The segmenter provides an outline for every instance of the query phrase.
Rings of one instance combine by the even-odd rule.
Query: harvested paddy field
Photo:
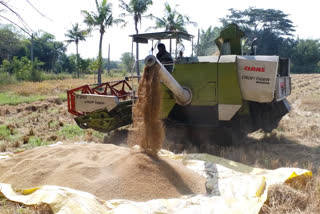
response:
[[[162,186],[170,185],[174,188],[164,193],[160,189],[154,197],[168,198],[191,193],[204,193],[202,180],[190,171],[184,172],[180,166],[173,162],[157,159],[143,153],[137,153],[129,158],[130,149],[123,147],[118,147],[111,145],[102,145],[104,136],[92,130],[82,130],[78,128],[67,110],[65,99],[56,96],[39,101],[14,105],[0,105],[0,148],[2,152],[27,150],[34,147],[50,144],[59,141],[70,143],[82,141],[93,142],[98,144],[88,144],[86,151],[94,151],[95,155],[77,153],[81,150],[70,148],[76,145],[64,145],[54,148],[49,152],[42,148],[36,148],[39,152],[37,159],[44,158],[43,163],[54,164],[61,162],[56,171],[41,171],[25,176],[30,176],[26,183],[20,181],[21,177],[14,175],[15,168],[24,165],[22,156],[29,155],[28,151],[16,156],[15,163],[8,161],[7,165],[1,166],[0,170],[9,170],[13,174],[1,175],[1,182],[12,180],[17,186],[23,187],[34,186],[33,179],[38,181],[42,184],[50,184],[63,185],[90,192],[99,196],[105,200],[116,197],[139,200],[146,200],[152,198],[148,193],[148,186],[143,186],[145,179],[159,183],[164,182]],[[319,204],[319,180],[317,174],[320,164],[320,74],[315,74],[292,75],[292,93],[288,98],[292,108],[291,112],[282,118],[277,128],[268,133],[261,130],[251,133],[243,139],[240,145],[220,146],[203,141],[200,147],[198,142],[188,142],[184,145],[176,145],[172,146],[172,142],[165,141],[164,148],[187,153],[208,153],[251,166],[272,169],[283,167],[298,167],[312,170],[315,177],[306,188],[302,190],[295,187],[274,187],[270,192],[274,197],[263,209],[265,213],[281,213],[280,211],[291,213],[297,211],[313,213]],[[92,171],[107,177],[102,171],[114,170],[122,176],[129,178],[133,175],[127,173],[126,167],[134,168],[133,173],[137,180],[124,179],[120,180],[109,176],[111,182],[118,186],[122,182],[129,186],[134,183],[145,193],[143,197],[139,194],[134,195],[134,188],[130,193],[113,191],[116,195],[101,195],[98,188],[94,189],[79,182],[75,184],[62,183],[54,179],[56,173],[65,174],[63,170],[71,166],[74,171],[67,172],[79,176],[83,173],[89,175]],[[121,150],[120,155],[115,155],[115,159],[107,159],[99,153],[105,149],[109,151],[114,150],[116,154]],[[169,172],[162,168],[168,167],[178,174],[184,185],[179,186],[180,180],[175,183]],[[283,198],[283,191],[292,196],[292,200],[277,204],[277,197]],[[112,137],[107,137],[109,143],[125,145],[126,141],[122,138],[117,139]],[[74,154],[84,157],[83,161],[70,156],[76,163],[64,160],[73,152],[69,150],[75,150]],[[103,160],[104,166],[87,165],[83,163],[92,163],[98,159]],[[147,169],[153,173],[151,177],[144,176],[140,177],[136,174],[142,174],[143,169]],[[299,203],[303,204],[293,210],[288,209],[291,203]],[[98,176],[92,183],[102,185],[101,180]],[[50,155],[59,156],[51,160],[47,159]],[[35,159],[28,157],[31,165]],[[192,180],[200,180],[195,186]],[[81,176],[90,181],[92,177]],[[111,164],[116,164],[123,167],[115,167]],[[158,175],[159,171],[163,172],[162,176]],[[62,151],[61,148],[65,148],[67,152]],[[307,200],[311,197],[315,200]],[[68,165],[63,165],[66,161]],[[77,145],[80,148],[84,146]],[[44,175],[53,175],[48,177]]]

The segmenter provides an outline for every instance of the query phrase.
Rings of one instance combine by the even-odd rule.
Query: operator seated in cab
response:
[[[167,70],[167,71],[171,73],[173,69],[173,60],[170,53],[167,52],[166,49],[165,45],[163,43],[159,43],[157,47],[158,48],[158,52],[156,56],[158,60],[162,63]]]

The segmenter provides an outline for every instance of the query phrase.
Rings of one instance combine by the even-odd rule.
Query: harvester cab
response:
[[[173,70],[170,74],[162,64],[152,55],[146,57],[145,66],[152,66],[157,63],[160,68],[161,89],[162,97],[161,116],[163,120],[178,124],[189,126],[215,127],[230,126],[251,131],[261,128],[267,130],[271,130],[290,109],[290,105],[285,98],[291,93],[290,64],[289,59],[276,56],[270,56],[242,55],[241,39],[245,34],[233,23],[220,32],[220,36],[215,41],[220,54],[205,56],[176,57]],[[68,91],[68,102],[69,112],[79,116],[74,119],[81,128],[92,128],[100,131],[107,132],[132,122],[131,113],[131,108],[135,98],[132,86],[125,80],[93,86],[84,86]],[[182,32],[164,32],[160,33],[154,33],[133,35],[133,42],[146,43],[151,40],[182,39],[193,41],[193,36]]]
[[[151,41],[151,43],[150,54],[154,54],[156,47],[158,43],[164,40],[169,40],[169,45],[168,50],[171,55],[172,55],[172,49],[173,49],[172,45],[172,41],[175,40],[175,45],[176,43],[174,54],[174,58],[177,59],[181,57],[177,54],[181,51],[178,47],[178,46],[182,40],[191,42],[191,47],[192,49],[191,54],[193,54],[193,40],[194,36],[189,34],[185,32],[177,31],[166,31],[164,32],[146,33],[142,34],[138,34],[130,35],[131,38],[132,36],[132,41],[137,43],[144,44],[150,44]]]

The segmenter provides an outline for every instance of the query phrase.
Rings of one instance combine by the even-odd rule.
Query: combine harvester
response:
[[[275,56],[242,55],[241,40],[245,35],[233,23],[221,31],[220,37],[215,40],[220,55],[188,57],[181,57],[174,60],[174,68],[171,74],[153,55],[145,57],[145,66],[151,66],[157,63],[161,65],[160,72],[162,83],[161,89],[162,93],[162,102],[161,115],[167,125],[176,127],[181,125],[190,127],[195,130],[203,129],[218,130],[231,130],[232,136],[238,138],[244,134],[261,128],[269,131],[273,129],[284,115],[290,111],[290,106],[286,98],[291,93],[290,62],[288,58],[282,58]],[[136,97],[132,86],[128,79],[114,82],[108,82],[97,85],[86,85],[68,91],[68,111],[76,116],[75,120],[82,129],[91,128],[103,132],[109,132],[118,128],[132,123],[132,106]],[[193,36],[183,32],[163,32],[159,33],[153,33],[132,35],[134,42],[147,43],[152,40],[176,39],[192,40]]]

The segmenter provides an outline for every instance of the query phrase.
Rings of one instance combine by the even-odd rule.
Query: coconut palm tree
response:
[[[134,20],[134,23],[136,34],[138,34],[138,23],[142,24],[141,23],[142,15],[147,11],[149,6],[153,4],[152,0],[130,0],[130,2],[128,4],[123,1],[125,0],[120,0],[120,8],[121,8],[127,12],[121,15],[126,16],[132,16]],[[139,45],[137,41],[136,46],[136,60],[138,63],[139,57]],[[139,64],[139,63],[136,64],[137,73],[138,77],[140,75]]]
[[[79,24],[78,23],[72,24],[72,28],[68,30],[66,34],[64,35],[69,39],[65,42],[72,43],[74,42],[76,46],[76,58],[77,74],[78,78],[80,77],[79,66],[79,56],[78,47],[79,41],[85,41],[87,36],[88,36],[89,30],[84,30],[80,29]]]
[[[185,15],[180,14],[175,8],[171,8],[171,7],[166,1],[165,6],[165,14],[164,16],[160,18],[152,16],[156,19],[155,27],[152,27],[156,29],[159,28],[163,28],[167,31],[180,31],[187,32],[186,27],[186,25],[191,24],[196,25],[196,23],[191,21],[189,17]]]
[[[151,17],[155,19],[155,26],[148,29],[163,29],[166,31],[178,31],[187,32],[186,27],[186,25],[191,24],[195,26],[196,26],[196,23],[191,21],[189,17],[185,15],[180,14],[176,9],[177,8],[171,8],[171,7],[166,1],[165,6],[165,15],[161,18],[153,16]],[[170,40],[170,53],[171,51],[171,38]],[[177,43],[178,43],[182,42],[178,40]]]
[[[114,19],[114,18],[112,14],[112,5],[107,3],[107,0],[101,0],[103,1],[99,4],[97,0],[95,0],[96,5],[96,9],[95,13],[94,11],[89,12],[85,10],[81,12],[84,14],[85,18],[84,22],[90,27],[96,28],[100,33],[99,49],[98,58],[98,84],[101,84],[102,62],[102,47],[103,37],[105,33],[107,28],[111,27],[113,24],[117,24],[124,21],[121,19]]]

